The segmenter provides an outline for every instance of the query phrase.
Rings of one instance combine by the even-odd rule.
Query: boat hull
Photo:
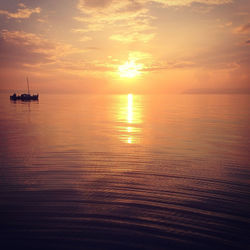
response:
[[[17,101],[17,100],[26,101],[30,101],[37,100],[39,99],[39,95],[34,95],[26,94],[18,95],[14,94],[10,96],[10,100]]]

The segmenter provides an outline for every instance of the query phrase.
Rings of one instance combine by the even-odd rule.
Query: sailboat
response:
[[[24,93],[25,94],[18,95],[15,93],[9,97],[11,98],[9,99],[16,101],[16,100],[29,101],[34,100],[38,100],[39,95],[37,94],[35,94],[31,95],[30,93],[29,82],[28,77],[26,78],[27,82],[28,94]]]

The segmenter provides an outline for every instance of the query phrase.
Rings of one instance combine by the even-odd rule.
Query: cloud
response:
[[[126,0],[122,1],[114,0],[99,0],[101,1],[93,0],[79,0],[77,7],[81,14],[80,16],[75,17],[75,21],[76,20],[84,23],[84,27],[80,29],[75,29],[74,32],[78,32],[85,33],[102,30],[108,28],[114,34],[109,35],[109,39],[123,43],[143,42],[147,42],[152,39],[153,39],[154,35],[152,31],[153,27],[149,22],[154,18],[148,13],[149,9],[145,5],[143,1],[137,0]],[[116,30],[115,34],[112,30]]]
[[[39,38],[32,34],[22,32],[18,31],[14,31],[2,30],[0,34],[0,64],[1,68],[7,68],[11,67],[12,69],[17,68],[22,68],[26,64],[34,65],[47,63],[51,62],[48,53],[42,51],[48,46],[47,42],[43,43]]]
[[[148,72],[152,72],[176,69],[180,69],[193,67],[197,67],[197,65],[195,62],[191,61],[179,60],[180,61],[176,61],[160,62],[156,62],[143,68],[142,71]]]
[[[83,36],[79,38],[79,41],[84,42],[86,42],[92,40],[92,38],[88,36]]]
[[[111,0],[80,0],[78,3],[78,8],[103,8],[108,6],[113,2],[115,1]]]
[[[122,13],[137,12],[144,8],[144,1],[128,0],[121,1],[117,0],[79,0],[78,3],[77,7],[82,13],[86,13],[91,14],[98,12],[100,16],[101,15],[107,13],[107,12],[112,13]]]
[[[106,4],[99,4],[104,1],[94,1],[95,4],[91,4],[89,7],[88,1],[84,0],[80,0],[77,7],[80,11],[82,15],[74,18],[77,20],[86,23],[95,24],[98,28],[102,28],[102,24],[112,24],[120,21],[124,21],[133,20],[137,18],[141,17],[149,11],[141,4],[131,0],[119,1],[115,0],[111,1],[105,1]]]
[[[219,5],[231,3],[234,1],[232,0],[156,0],[148,1],[146,0],[142,2],[148,2],[159,3],[166,6],[189,6],[194,3],[199,3],[209,5]]]
[[[110,39],[113,40],[118,41],[122,43],[126,43],[139,42],[147,43],[148,42],[154,38],[155,34],[149,34],[131,33],[125,33],[123,34],[115,34],[110,36]]]
[[[250,33],[250,22],[248,22],[248,23],[238,27],[235,29],[235,32],[240,33],[247,34],[245,33]]]
[[[85,42],[92,40],[92,37],[84,35],[83,35],[79,36],[79,37],[78,41]],[[87,32],[86,31],[85,29],[72,29],[71,32],[79,34],[83,34]]]
[[[37,13],[37,14],[41,12],[41,8],[39,7],[31,9],[32,8],[25,8],[27,7],[23,4],[19,4],[20,7],[22,7],[16,10],[18,11],[14,13],[4,10],[0,10],[0,15],[4,15],[9,19],[13,18],[14,19],[26,19],[30,17],[33,13]]]
[[[113,22],[117,20],[126,19],[132,16],[138,16],[142,14],[148,14],[151,4],[160,4],[164,6],[189,6],[193,3],[200,3],[206,5],[219,5],[231,3],[234,1],[232,0],[122,0],[124,1],[116,0],[78,0],[77,8],[85,16],[78,20],[86,21],[87,23],[89,17],[93,17],[94,14],[100,21]]]
[[[104,29],[112,29],[112,27],[119,31],[108,35],[110,39],[116,41],[123,43],[127,43],[141,42],[146,43],[155,37],[154,27],[152,20],[156,18],[149,12],[152,4],[159,4],[164,7],[173,6],[189,6],[193,3],[201,3],[205,5],[217,5],[231,3],[233,0],[156,0],[122,0],[124,1],[116,0],[78,0],[77,8],[81,14],[73,18],[76,20],[83,23],[83,27],[80,29],[75,29],[76,32],[86,33],[96,31],[100,31]]]
[[[1,36],[3,39],[3,40],[12,44],[19,45],[27,46],[28,47],[30,46],[35,47],[39,47],[50,48],[49,44],[51,43],[48,40],[44,39],[37,35],[32,33],[28,33],[21,31],[10,31],[5,29],[1,31]]]
[[[75,48],[71,45],[47,39],[38,35],[21,31],[16,31],[2,30],[0,33],[0,68],[3,70],[10,69],[25,69],[29,68],[29,70],[49,73],[62,72],[66,74],[71,74],[82,75],[87,73],[102,72],[107,72],[114,71],[115,66],[113,64],[98,60],[84,60],[84,55],[91,50],[96,50],[99,48],[92,47],[84,49]]]
[[[125,0],[121,1],[117,0],[79,0],[77,5],[78,9],[82,10],[85,12],[90,12],[97,10],[102,11],[105,9],[111,9],[115,10],[119,12],[135,11],[143,8],[147,8],[148,3],[149,4],[160,4],[166,6],[189,6],[194,3],[199,3],[207,5],[221,5],[231,3],[235,1],[233,0]]]
[[[115,69],[114,65],[103,62],[97,61],[90,62],[86,62],[79,60],[77,62],[69,62],[61,61],[58,65],[59,68],[63,70],[69,70],[72,72],[81,74],[84,72],[92,72],[90,73],[99,72],[107,72],[114,71]]]
[[[41,65],[51,63],[55,63],[60,60],[67,55],[71,53],[80,53],[80,51],[74,48],[70,45],[49,40],[42,37],[38,35],[32,33],[28,33],[21,31],[10,31],[5,29],[0,32],[0,65],[3,67],[10,67],[8,66],[17,67],[23,67],[29,65]]]

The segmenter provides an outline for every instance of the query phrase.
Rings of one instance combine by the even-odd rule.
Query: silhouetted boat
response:
[[[15,93],[14,94],[10,96],[10,100],[15,100],[13,101],[20,100],[25,101],[38,100],[39,95],[38,94],[34,95],[36,94],[31,95],[30,93],[29,86],[28,76],[27,79],[27,84],[28,90],[28,94],[24,94],[18,95]]]

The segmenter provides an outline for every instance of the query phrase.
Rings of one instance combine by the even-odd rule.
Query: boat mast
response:
[[[27,81],[28,90],[28,94],[30,94],[29,85],[28,77],[26,77]]]

